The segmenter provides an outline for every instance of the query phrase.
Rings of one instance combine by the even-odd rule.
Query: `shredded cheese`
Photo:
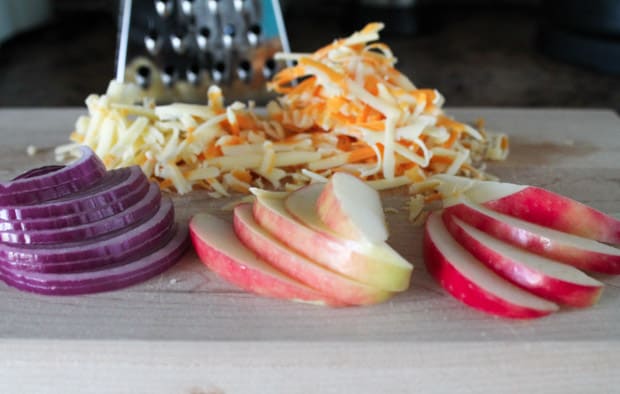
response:
[[[138,87],[111,82],[105,95],[90,95],[85,102],[90,115],[79,117],[70,138],[75,143],[57,147],[57,160],[65,160],[79,143],[93,148],[109,169],[137,165],[163,189],[183,194],[204,187],[212,197],[223,197],[235,192],[248,193],[252,187],[269,185],[275,189],[294,190],[310,182],[326,182],[333,173],[343,171],[354,174],[379,190],[408,186],[411,194],[421,193],[426,197],[415,200],[414,217],[418,217],[418,203],[432,200],[433,187],[429,177],[436,174],[462,175],[475,178],[490,178],[484,171],[484,160],[504,160],[508,153],[508,136],[485,131],[483,122],[478,122],[478,128],[457,121],[443,111],[444,98],[436,89],[419,89],[395,67],[397,60],[388,46],[377,41],[383,24],[372,23],[347,38],[337,40],[313,53],[278,54],[275,58],[298,63],[278,71],[267,87],[280,95],[266,106],[266,111],[258,113],[253,103],[234,102],[227,107],[220,88],[212,85],[207,91],[207,105],[177,103],[157,106],[153,100],[138,101]]]

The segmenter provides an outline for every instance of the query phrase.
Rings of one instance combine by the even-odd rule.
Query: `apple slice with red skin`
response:
[[[212,215],[201,213],[192,217],[189,224],[191,238],[195,249],[202,262],[209,268],[225,280],[247,291],[268,297],[335,306],[344,306],[341,302],[334,300],[321,294],[315,290],[287,276],[260,259],[239,241],[229,223]]]
[[[332,175],[319,197],[316,204],[318,215],[325,225],[336,233],[348,239],[372,242],[385,242],[388,238],[388,229],[380,198],[379,193],[361,180],[350,174],[339,172]]]
[[[251,204],[242,204],[235,207],[234,212],[234,230],[241,242],[258,256],[280,271],[329,297],[351,305],[369,305],[379,303],[388,299],[393,294],[382,290],[356,282],[309,260],[295,252],[273,237],[256,222],[253,217]]]
[[[603,289],[603,284],[575,268],[528,252],[499,240],[473,227],[444,211],[442,217],[444,224],[454,239],[470,253],[480,261],[500,275],[532,293],[549,300],[575,307],[585,307],[593,305],[598,301]]]
[[[444,175],[438,175],[433,178],[440,181],[439,191],[446,197],[456,192],[461,192],[473,202],[481,204],[490,209],[533,223],[560,231],[611,244],[620,244],[620,220],[577,201],[539,187],[499,182],[473,180],[460,177]]]
[[[286,197],[282,194],[266,193],[260,190],[253,189],[256,199],[253,206],[254,219],[274,237],[289,247],[313,261],[356,281],[390,292],[405,291],[409,286],[413,266],[389,246],[385,243],[372,243],[352,241],[339,236],[326,227],[318,218],[315,207],[317,199],[324,185],[314,184],[297,190]],[[297,218],[312,216],[315,220],[315,226],[305,223]],[[286,198],[288,208],[284,207]],[[297,201],[297,205],[291,203]]]
[[[609,274],[620,274],[620,249],[589,239],[551,229],[496,212],[483,206],[473,203],[462,197],[444,200],[445,212],[458,218],[470,225],[494,237],[542,256],[571,265],[583,270]]]
[[[518,287],[495,273],[479,261],[454,240],[443,223],[440,212],[434,212],[429,217],[425,225],[425,229],[423,250],[425,263],[429,272],[449,294],[465,304],[482,311],[507,318],[535,318],[548,315],[558,310],[557,304],[536,296],[525,290]]]

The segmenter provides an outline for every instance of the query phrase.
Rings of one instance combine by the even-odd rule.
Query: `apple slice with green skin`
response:
[[[195,249],[202,262],[209,268],[225,280],[243,289],[263,296],[324,305],[339,306],[345,306],[340,302],[332,299],[321,294],[315,290],[287,276],[260,259],[239,241],[229,223],[212,215],[200,213],[192,217],[189,225],[191,238]]]
[[[440,284],[447,291],[454,297],[465,304],[477,309],[491,314],[509,318],[535,318],[548,315],[558,310],[557,304],[544,299],[516,286],[495,273],[469,253],[450,235],[442,220],[440,212],[434,212],[429,217],[425,225],[424,243],[423,247],[425,263],[429,272]]]
[[[444,211],[442,218],[445,226],[455,240],[471,254],[487,266],[505,278],[535,294],[551,301],[575,307],[585,307],[593,305],[598,301],[603,289],[603,284],[575,268],[528,252],[499,240],[473,227]]]
[[[577,201],[538,187],[499,182],[470,180],[465,178],[445,175],[438,175],[434,178],[442,182],[438,189],[445,197],[460,191],[471,200],[495,211],[549,228],[602,242],[613,244],[620,244],[620,220]]]
[[[388,238],[388,230],[379,194],[377,191],[359,179],[349,174],[340,172],[334,174],[327,183],[317,201],[317,211],[320,218],[330,229],[348,239],[373,242],[385,242]]]
[[[237,236],[244,245],[265,261],[280,271],[329,297],[351,305],[369,305],[379,303],[388,299],[393,294],[382,290],[356,282],[309,260],[295,252],[273,237],[256,222],[253,217],[251,204],[242,204],[234,208],[234,229]]]
[[[475,204],[462,197],[444,200],[444,208],[447,213],[460,219],[472,226],[494,237],[542,256],[571,265],[583,270],[609,274],[620,274],[620,249],[586,238],[576,236],[548,228],[496,212],[481,205]]]
[[[385,243],[378,244],[353,241],[340,237],[327,228],[318,218],[315,208],[316,200],[322,190],[323,184],[314,184],[297,190],[286,197],[289,211],[285,206],[284,195],[263,192],[256,189],[251,189],[256,197],[253,207],[254,219],[274,237],[289,247],[313,261],[356,281],[385,291],[394,292],[406,290],[409,286],[413,266]],[[315,225],[310,225],[298,218],[314,217]]]

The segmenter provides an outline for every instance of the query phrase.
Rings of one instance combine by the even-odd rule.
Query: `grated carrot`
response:
[[[451,148],[456,141],[457,141],[460,136],[460,133],[455,131],[454,131],[450,133],[450,137],[441,145],[445,148]]]
[[[366,146],[349,152],[347,160],[350,164],[351,163],[357,162],[377,157],[375,152],[371,147]]]
[[[442,200],[443,196],[439,193],[437,192],[435,192],[424,196],[424,199],[425,203]]]
[[[434,155],[431,159],[431,163],[436,164],[440,164],[438,163],[445,164],[451,164],[454,160],[454,158],[448,156]]]
[[[269,183],[275,188],[295,189],[310,181],[328,179],[334,172],[349,172],[379,189],[391,188],[423,182],[436,173],[458,172],[477,178],[489,176],[481,168],[485,160],[503,160],[508,153],[509,141],[506,135],[487,132],[481,119],[476,122],[477,129],[449,117],[442,108],[444,101],[438,90],[417,87],[395,67],[396,59],[389,46],[377,40],[384,24],[371,23],[349,37],[335,40],[312,53],[278,54],[277,59],[296,60],[298,64],[281,69],[266,86],[279,97],[267,105],[266,115],[255,111],[253,103],[233,103],[225,107],[222,89],[212,85],[207,92],[207,105],[177,104],[156,106],[153,100],[144,100],[139,105],[139,89],[112,81],[105,96],[90,95],[86,101],[90,115],[78,118],[70,140],[96,148],[109,168],[138,164],[148,176],[157,180],[162,188],[184,193],[194,188],[207,188],[211,196],[228,196],[230,191],[247,192],[250,187]],[[65,146],[57,149],[59,160],[72,152]]]
[[[251,173],[247,170],[234,170],[230,173],[236,178],[240,181],[247,183],[251,183],[252,181],[252,177]]]

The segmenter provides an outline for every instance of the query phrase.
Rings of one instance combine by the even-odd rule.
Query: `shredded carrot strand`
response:
[[[234,170],[231,172],[234,177],[240,181],[247,183],[251,183],[253,178],[252,177],[251,173],[247,170]]]
[[[350,163],[358,162],[361,161],[376,157],[375,151],[371,147],[367,146],[349,152],[347,160]]]
[[[436,192],[437,193],[434,193],[424,196],[424,199],[425,203],[442,200],[442,198],[443,198],[441,194]]]
[[[461,123],[447,117],[443,115],[439,115],[438,118],[436,125],[440,126],[444,126],[449,129],[456,132],[461,133],[465,130],[465,126]]]

